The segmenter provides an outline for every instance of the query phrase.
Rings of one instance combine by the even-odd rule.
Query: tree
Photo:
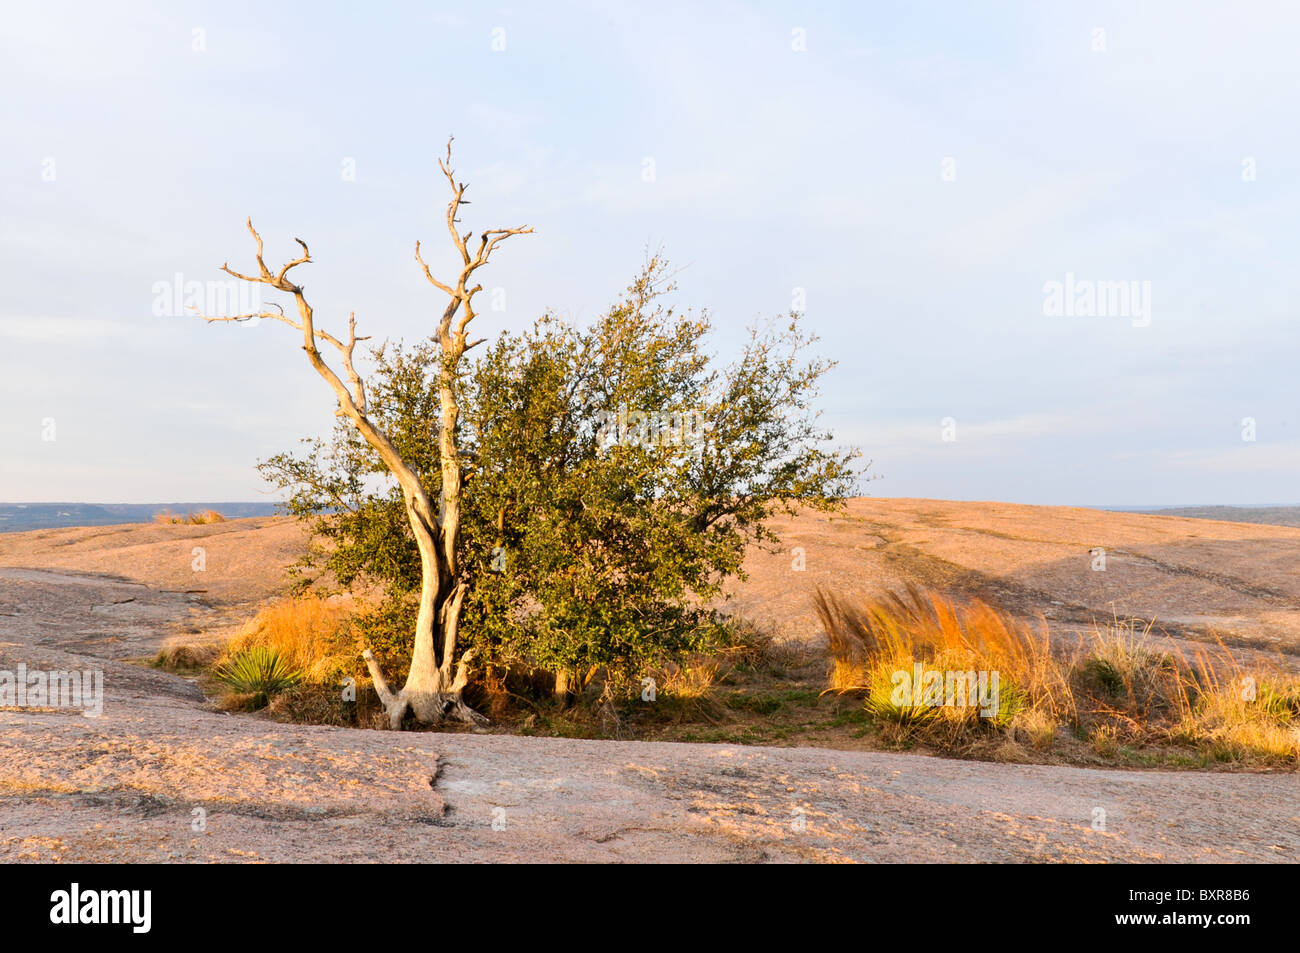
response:
[[[475,316],[473,298],[483,287],[470,281],[502,241],[511,236],[533,232],[529,227],[489,229],[479,235],[477,248],[471,252],[472,232],[461,234],[459,217],[467,186],[454,178],[449,140],[446,157],[438,163],[453,193],[446,210],[446,226],[462,262],[458,276],[449,284],[436,279],[415,244],[415,257],[429,282],[449,298],[434,336],[438,352],[436,375],[438,466],[436,486],[404,455],[390,433],[368,414],[366,385],[353,363],[357,342],[355,314],[350,317],[346,342],[317,327],[302,287],[288,278],[292,270],[311,261],[307,243],[295,238],[303,253],[273,273],[263,261],[263,242],[249,219],[248,228],[256,243],[257,275],[243,275],[223,265],[223,270],[237,279],[264,284],[293,296],[298,320],[278,310],[230,317],[207,317],[208,321],[239,321],[259,317],[282,321],[303,334],[303,348],[313,368],[332,388],[338,400],[337,416],[346,420],[379,458],[400,487],[406,519],[420,559],[420,591],[409,674],[401,690],[393,691],[372,651],[363,654],[392,728],[399,728],[408,707],[420,722],[434,724],[450,718],[478,724],[485,720],[462,701],[473,651],[460,651],[458,639],[461,613],[468,590],[460,557],[462,462],[457,443],[459,413],[458,394],[464,354],[483,340],[468,341],[468,329]],[[317,341],[328,343],[340,353],[348,384],[323,360]],[[434,491],[439,496],[436,511],[432,501]]]
[[[720,366],[705,353],[711,327],[707,315],[679,315],[663,303],[673,289],[666,263],[652,256],[623,296],[590,327],[577,327],[549,315],[524,334],[502,334],[463,377],[460,444],[467,488],[462,523],[465,640],[487,664],[541,668],[552,673],[561,695],[603,670],[610,686],[636,684],[649,667],[713,645],[724,629],[713,607],[726,577],[743,574],[743,556],[750,542],[776,543],[767,518],[801,504],[830,509],[856,486],[855,450],[829,451],[811,404],[818,382],[832,363],[804,357],[814,340],[800,330],[797,314],[781,325],[753,329],[737,360]],[[311,441],[307,455],[280,454],[261,464],[264,475],[290,492],[290,511],[311,521],[313,536],[327,543],[311,551],[306,566],[330,570],[345,586],[364,575],[381,582],[390,596],[391,618],[402,619],[418,561],[413,539],[394,540],[401,502],[393,487],[373,487],[383,463],[345,427],[329,442]],[[415,466],[436,472],[438,445],[424,437],[439,378],[436,341],[411,347],[387,346],[377,352],[375,412],[404,443]]]

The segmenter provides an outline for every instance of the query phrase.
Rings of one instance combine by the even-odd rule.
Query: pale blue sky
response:
[[[546,308],[589,319],[624,287],[650,244],[681,266],[679,304],[710,309],[726,355],[749,322],[789,310],[795,288],[806,288],[808,322],[838,365],[824,387],[828,424],[875,462],[871,495],[1111,505],[1300,502],[1300,417],[1297,338],[1300,9],[1284,3],[1107,3],[649,4],[218,4],[21,4],[0,23],[0,501],[259,499],[255,462],[331,425],[333,400],[284,326],[235,327],[151,314],[156,281],[222,279],[218,266],[252,267],[244,218],[252,214],[276,262],[308,239],[315,262],[300,271],[322,323],[336,329],[351,309],[366,334],[424,336],[443,305],[411,258],[418,237],[435,264],[450,265],[441,217],[446,191],[434,161],[453,132],[459,176],[472,184],[468,227],[532,224],[538,233],[503,245],[483,282],[506,290],[506,311],[482,313],[479,334],[524,327]],[[1075,279],[1151,282],[1151,319],[1045,316],[1043,284]],[[940,439],[946,417],[956,420],[956,441]],[[1255,419],[1256,440],[1241,439],[1245,417]]]

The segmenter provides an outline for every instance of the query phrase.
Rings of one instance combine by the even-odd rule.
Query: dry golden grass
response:
[[[1032,628],[977,600],[962,605],[912,586],[901,592],[855,603],[818,589],[814,603],[831,642],[832,667],[829,684],[831,690],[865,693],[867,709],[902,739],[918,733],[947,747],[959,747],[980,737],[993,725],[1024,731],[1041,746],[1055,724],[1075,717],[1067,664],[1053,656],[1046,627]],[[990,686],[996,673],[998,697],[996,714],[965,704],[935,705],[897,695],[895,687],[901,672],[910,677],[918,666],[925,673],[957,673],[986,673]]]
[[[225,522],[226,518],[220,513],[214,510],[207,510],[185,514],[174,514],[169,511],[165,510],[154,515],[153,522],[162,525],[202,525]]]
[[[1137,685],[1121,690],[1122,718],[1131,725],[1129,734],[1137,739],[1162,737],[1173,743],[1198,749],[1212,762],[1289,765],[1300,765],[1300,680],[1279,669],[1256,668],[1248,673],[1221,644],[1216,653],[1198,649],[1190,661],[1180,653],[1149,654],[1142,667],[1156,670],[1130,679]]]
[[[829,690],[864,693],[866,709],[880,724],[884,740],[903,743],[919,742],[958,752],[987,743],[991,732],[1040,752],[1050,751],[1064,735],[1082,739],[1095,755],[1106,760],[1133,758],[1144,749],[1191,749],[1202,763],[1300,765],[1300,680],[1280,670],[1246,672],[1223,646],[1197,650],[1192,658],[1153,646],[1152,625],[1117,619],[1096,629],[1091,643],[1067,657],[1052,652],[1045,623],[1034,629],[977,600],[963,605],[911,586],[904,593],[853,602],[819,590],[815,605],[830,639],[832,662]],[[996,717],[984,717],[974,708],[911,700],[904,704],[892,693],[892,677],[920,665],[923,670],[999,672],[1001,701]]]
[[[661,715],[677,722],[702,719],[711,723],[717,718],[720,708],[716,695],[718,684],[735,665],[731,660],[701,654],[683,660],[680,664],[669,662],[654,670],[648,676],[654,682],[654,696],[647,694],[650,682],[644,681],[634,691],[640,692],[641,701],[653,701],[655,710]]]
[[[207,643],[196,645],[180,643],[165,644],[155,659],[155,664],[161,667],[179,671],[194,671],[210,668],[216,664],[222,653],[221,647],[215,643]]]
[[[350,624],[358,609],[351,602],[311,595],[281,599],[266,606],[240,630],[227,646],[223,658],[228,659],[247,649],[260,646],[275,650],[309,683],[330,683],[355,667],[359,651],[354,644]]]
[[[215,703],[219,709],[230,711],[263,710],[273,717],[291,722],[375,728],[386,727],[386,717],[373,691],[368,689],[354,619],[365,609],[349,597],[324,597],[311,594],[298,597],[282,598],[265,605],[224,644],[175,645],[160,652],[155,664],[177,670],[199,669],[209,676],[211,688],[225,685]],[[284,660],[284,670],[293,673],[293,684],[271,693],[246,692],[230,686],[221,671],[251,651],[265,649]],[[348,677],[354,678],[355,694],[341,692]]]
[[[655,676],[659,692],[685,700],[691,700],[703,698],[709,694],[718,680],[722,667],[722,663],[706,656],[699,656],[685,661],[682,665],[671,663],[664,666]]]
[[[660,687],[663,694],[686,703],[701,704],[713,691],[723,667],[719,661],[705,656],[700,656],[688,660],[682,665],[670,664],[664,670]]]
[[[1149,645],[1150,624],[1139,635],[1136,623],[1117,620],[1096,634],[1093,648],[1079,665],[1080,682],[1099,683],[1101,690],[1090,693],[1091,714],[1111,725],[1113,739],[1140,743],[1158,739],[1199,750],[1209,761],[1300,765],[1300,680],[1279,668],[1258,666],[1248,672],[1221,643],[1211,649],[1197,648],[1190,659],[1180,651],[1160,651]]]

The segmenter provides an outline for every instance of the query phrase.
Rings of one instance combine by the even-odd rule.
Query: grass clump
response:
[[[218,662],[222,654],[221,646],[213,643],[194,645],[180,643],[164,645],[152,662],[155,667],[179,673],[196,673],[209,669]]]
[[[1075,717],[1067,669],[1052,653],[1045,628],[1034,629],[977,600],[963,605],[911,585],[901,593],[889,593],[874,599],[852,601],[818,589],[814,603],[831,643],[830,690],[863,694],[865,709],[884,730],[886,738],[903,747],[919,742],[958,752],[986,745],[993,735],[1021,728],[1041,741],[1051,724]]]
[[[1150,623],[1139,631],[1137,622],[1116,620],[1095,633],[1093,644],[1077,665],[1076,690],[1088,700],[1086,718],[1091,724],[1093,741],[1110,751],[1122,742],[1137,747],[1166,744],[1195,750],[1203,763],[1232,763],[1250,766],[1300,764],[1300,679],[1279,670],[1247,672],[1221,643],[1209,649],[1197,649],[1190,659],[1183,652],[1152,647]]]
[[[1017,758],[1054,752],[1071,761],[1099,760],[1147,765],[1229,764],[1247,767],[1300,765],[1300,679],[1281,671],[1247,673],[1224,646],[1197,650],[1192,658],[1157,644],[1152,624],[1118,619],[1094,628],[1092,639],[1070,655],[1052,652],[1045,624],[1034,630],[978,600],[963,604],[911,586],[903,592],[853,601],[819,590],[815,604],[830,639],[829,691],[861,694],[863,707],[886,743],[898,747],[924,745],[947,752]],[[999,674],[997,707],[956,704],[948,679],[977,673]],[[932,689],[918,698],[904,689],[927,681]]]

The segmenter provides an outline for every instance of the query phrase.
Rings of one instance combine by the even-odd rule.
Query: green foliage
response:
[[[597,668],[627,687],[650,668],[726,642],[723,620],[708,607],[727,577],[740,575],[747,543],[776,543],[768,518],[801,504],[829,510],[857,486],[856,452],[823,449],[829,437],[809,407],[828,362],[802,358],[812,341],[793,314],[785,325],[751,332],[737,361],[719,367],[707,354],[708,316],[678,315],[661,300],[673,290],[664,262],[652,257],[621,299],[587,329],[548,315],[522,334],[501,334],[458,385],[458,444],[462,458],[461,565],[469,589],[460,626],[461,642],[492,664],[526,666],[583,677]],[[281,454],[262,464],[263,475],[292,492],[288,510],[311,523],[315,544],[299,569],[304,585],[326,569],[345,587],[359,580],[381,584],[390,601],[372,629],[388,643],[413,629],[421,568],[399,490],[378,459],[348,425],[339,425],[331,442],[309,441],[305,456]],[[369,413],[420,472],[433,499],[439,495],[437,345],[428,341],[413,348],[385,347],[376,351]]]
[[[1266,682],[1259,686],[1257,698],[1259,706],[1278,724],[1288,725],[1294,720],[1300,719],[1300,689],[1296,686],[1279,686]]]
[[[897,701],[894,696],[894,684],[887,669],[880,668],[872,673],[864,708],[870,715],[879,720],[906,727],[927,728],[937,727],[941,723],[959,723],[1004,729],[1010,726],[1016,715],[1030,707],[1031,700],[1027,692],[1006,677],[1001,677],[998,689],[998,708],[996,713],[987,713],[973,704],[926,704],[915,698],[905,703]]]
[[[418,594],[390,591],[387,598],[371,609],[357,616],[352,623],[360,644],[368,647],[374,652],[383,670],[397,684],[404,682],[409,671],[410,661],[410,644],[418,608]]]
[[[215,674],[216,678],[236,693],[252,695],[255,707],[265,706],[270,697],[291,687],[300,681],[301,675],[294,670],[286,659],[273,649],[265,646],[255,646],[238,653],[217,667]]]
[[[1111,659],[1098,655],[1094,655],[1086,659],[1083,665],[1083,672],[1094,679],[1107,691],[1113,694],[1118,694],[1123,691],[1125,684],[1125,677],[1115,662]]]

